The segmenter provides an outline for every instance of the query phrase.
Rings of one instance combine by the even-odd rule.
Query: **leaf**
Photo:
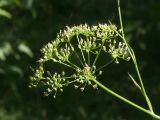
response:
[[[1,46],[0,47],[0,60],[5,61],[7,56],[11,54],[12,52],[13,51],[11,46],[10,43],[6,42]]]
[[[30,9],[31,8],[33,4],[33,0],[27,0],[27,5],[26,3],[27,7],[28,8]]]
[[[21,1],[19,0],[12,0],[12,1],[15,5],[20,6],[21,5]]]
[[[33,57],[33,54],[30,48],[26,45],[22,43],[18,46],[19,51],[20,51],[26,54],[30,57]]]
[[[5,61],[6,59],[6,58],[2,49],[0,47],[0,60]]]
[[[9,1],[5,0],[0,0],[0,7],[7,6],[9,3]]]
[[[12,15],[7,11],[1,8],[0,9],[0,16],[7,17],[5,18],[11,19],[12,17]]]
[[[10,66],[9,65],[9,69],[14,72],[17,73],[21,78],[23,76],[23,72],[22,69],[16,66],[12,66],[14,65]]]
[[[132,74],[131,76],[129,72],[128,74],[132,81],[139,90],[141,90],[141,88],[134,78],[133,79]]]

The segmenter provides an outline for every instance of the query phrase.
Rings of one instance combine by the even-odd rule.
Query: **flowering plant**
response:
[[[57,34],[57,38],[53,41],[44,46],[41,50],[43,57],[38,60],[40,66],[34,71],[34,75],[31,78],[31,82],[30,86],[35,87],[40,84],[44,85],[46,89],[44,95],[48,96],[49,94],[54,93],[54,99],[57,93],[63,91],[65,86],[72,84],[77,90],[78,88],[82,91],[84,91],[86,85],[92,86],[94,88],[100,87],[109,93],[123,101],[140,110],[150,115],[154,118],[160,119],[160,116],[156,115],[153,111],[152,105],[146,93],[142,80],[138,67],[136,57],[133,50],[130,46],[126,41],[123,29],[121,14],[120,5],[120,1],[118,0],[118,8],[120,23],[120,30],[114,25],[110,22],[107,24],[100,24],[96,26],[81,25],[72,27],[67,26],[65,30],[61,31]],[[133,78],[130,73],[129,76],[133,82],[135,86],[139,89],[144,97],[149,108],[148,110],[138,105],[118,94],[102,84],[96,78],[103,73],[103,69],[113,62],[119,65],[119,59],[127,61],[132,60],[139,80],[138,82]],[[61,66],[69,68],[72,72],[69,72],[65,69],[59,72],[53,72],[50,70],[46,70],[45,65],[51,61]],[[98,61],[101,54],[106,54],[110,56],[110,61],[104,64],[97,64]]]

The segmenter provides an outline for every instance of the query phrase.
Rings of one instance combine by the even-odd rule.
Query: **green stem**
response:
[[[105,42],[105,40],[104,40],[99,51],[98,50],[98,54],[97,54],[92,66],[94,66],[96,63],[100,54],[102,49]]]
[[[132,106],[139,110],[140,110],[153,117],[154,118],[158,119],[159,120],[160,120],[160,116],[159,116],[148,110],[138,105],[131,101],[116,93],[107,87],[100,83],[100,82],[93,78],[92,81],[94,82],[103,89],[107,92],[119,99],[126,103],[127,103]]]
[[[68,60],[67,63],[68,63],[72,66],[76,68],[74,69],[80,69],[80,67],[79,67]]]
[[[77,50],[74,50],[75,54],[76,54],[77,58],[80,62],[81,65],[84,66],[83,63],[78,54],[76,51]],[[72,49],[72,46],[70,42],[69,43],[69,44]]]
[[[153,109],[150,101],[146,93],[143,83],[139,70],[136,59],[134,52],[126,41],[126,39],[122,37],[124,36],[121,36],[116,30],[116,32],[122,39],[125,43],[127,45],[129,54],[130,54],[134,64],[134,66],[136,70],[140,84],[141,88],[142,88],[141,91],[143,95],[144,96],[148,106],[151,111],[153,112]]]
[[[85,59],[84,54],[81,48],[80,49],[81,53],[85,64],[86,64],[86,60]],[[76,38],[77,36],[78,44],[80,44],[80,41],[78,35],[77,34]]]
[[[88,56],[88,64],[90,67],[90,52],[89,51],[87,52]]]
[[[121,12],[120,4],[120,0],[116,0],[118,1],[118,7],[119,19],[122,32],[122,36],[123,40],[126,44],[128,48],[128,50],[132,58],[134,65],[135,68],[139,79],[140,85],[142,89],[142,93],[144,97],[151,112],[154,113],[153,110],[152,105],[149,98],[146,93],[143,83],[139,70],[136,60],[135,54],[134,54],[133,50],[131,50],[125,38],[124,32],[122,19]]]
[[[122,17],[121,13],[120,2],[120,0],[118,0],[118,7],[119,19],[122,32],[123,39],[124,38],[125,38],[123,26],[122,18],[121,15]]]
[[[76,68],[68,64],[57,60],[58,61],[56,61],[52,59],[53,61],[59,63],[59,64],[63,64],[63,65],[73,69],[76,70]]]
[[[106,67],[112,63],[115,59],[113,59],[111,60],[97,69],[96,71],[98,71],[104,68],[105,67]]]
[[[80,62],[80,63],[83,67],[84,65],[77,52],[76,51],[75,49],[75,53],[77,57],[77,58]]]
[[[145,98],[149,108],[152,113],[154,113],[152,106],[152,105],[148,96],[146,93],[143,83],[139,70],[138,65],[137,67],[137,62],[133,65],[135,65],[136,72],[137,72],[140,83],[142,89],[142,93]]]

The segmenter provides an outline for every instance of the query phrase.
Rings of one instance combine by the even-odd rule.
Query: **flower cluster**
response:
[[[53,75],[48,72],[48,75],[50,76],[46,77],[44,84],[45,85],[47,86],[47,89],[44,93],[45,96],[47,96],[54,91],[55,91],[55,93],[54,97],[56,97],[56,94],[58,90],[62,92],[63,90],[63,86],[65,86],[65,84],[66,78],[64,77],[65,73],[63,71],[61,74],[55,73]]]
[[[118,58],[128,61],[130,60],[130,57],[128,55],[128,48],[126,44],[121,42],[116,42],[118,41],[114,40],[113,41],[109,43],[108,47],[110,48],[107,50],[106,46],[103,46],[103,50],[108,53],[112,55],[111,56],[116,60],[116,63],[120,63],[118,62]]]
[[[116,62],[119,59],[129,60],[130,56],[127,56],[128,50],[127,45],[121,40],[119,40],[117,32],[119,33],[119,31],[115,25],[101,24],[94,26],[91,27],[85,24],[85,25],[70,27],[67,26],[65,30],[58,33],[57,38],[53,41],[49,43],[41,49],[42,55],[43,53],[43,57],[39,59],[39,65],[38,69],[35,70],[34,74],[31,78],[31,85],[36,87],[39,82],[47,87],[46,88],[45,95],[48,95],[53,92],[55,93],[54,96],[55,97],[58,91],[62,92],[65,86],[68,86],[69,84],[73,84],[75,88],[80,88],[82,92],[83,91],[86,85],[92,85],[95,89],[97,85],[93,82],[93,79],[96,79],[97,76],[102,74],[102,71],[101,71],[96,64],[101,52],[103,51],[107,54],[110,54],[114,59]],[[51,60],[56,63],[60,63],[60,64],[72,69],[73,73],[68,75],[64,74],[68,71],[61,70],[64,72],[59,73],[51,71],[45,70],[44,64]],[[72,56],[76,56],[78,58],[76,58],[81,64],[82,65],[77,64],[78,62],[73,61]]]
[[[117,36],[118,35],[114,32],[117,31],[117,27],[114,25],[100,24],[97,26],[93,26],[92,29],[96,34],[97,37],[101,40],[109,40]]]
[[[127,56],[128,48],[125,43],[121,43],[121,42],[118,43],[118,47],[116,49],[115,47],[116,41],[113,42],[114,45],[110,44],[109,45],[109,51],[108,51],[112,56],[114,58],[121,58],[128,61],[130,60],[130,57]]]
[[[29,87],[36,87],[38,85],[39,81],[43,79],[44,69],[43,70],[43,65],[39,65],[39,68],[34,71],[34,76],[31,77],[31,83]]]
[[[96,37],[89,37],[85,39],[81,38],[78,46],[80,50],[81,49],[85,51],[88,52],[89,52],[97,48],[96,39]]]

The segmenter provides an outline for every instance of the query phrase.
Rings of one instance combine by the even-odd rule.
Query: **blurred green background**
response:
[[[54,100],[53,96],[44,97],[40,88],[34,89],[28,88],[29,82],[29,77],[32,73],[30,67],[36,67],[36,60],[41,56],[40,49],[48,42],[55,39],[57,33],[67,25],[72,26],[86,23],[90,25],[95,25],[99,23],[107,23],[109,19],[114,23],[118,25],[117,2],[116,0],[0,0],[0,120],[151,120],[151,117],[127,105],[106,93],[102,89],[95,90],[88,88],[83,92],[73,89],[73,87],[68,88],[61,94]],[[124,26],[127,39],[130,43],[136,53],[146,88],[147,92],[149,95],[153,104],[155,111],[160,114],[160,56],[160,41],[159,37],[160,33],[160,0],[121,0],[122,14],[124,22]],[[130,63],[123,62],[119,65],[113,65],[108,67],[105,71],[101,80],[104,84],[108,86],[122,95],[143,106],[146,107],[145,101],[133,86],[132,88],[133,83],[129,79],[127,75],[128,70],[133,76],[135,73]]]

